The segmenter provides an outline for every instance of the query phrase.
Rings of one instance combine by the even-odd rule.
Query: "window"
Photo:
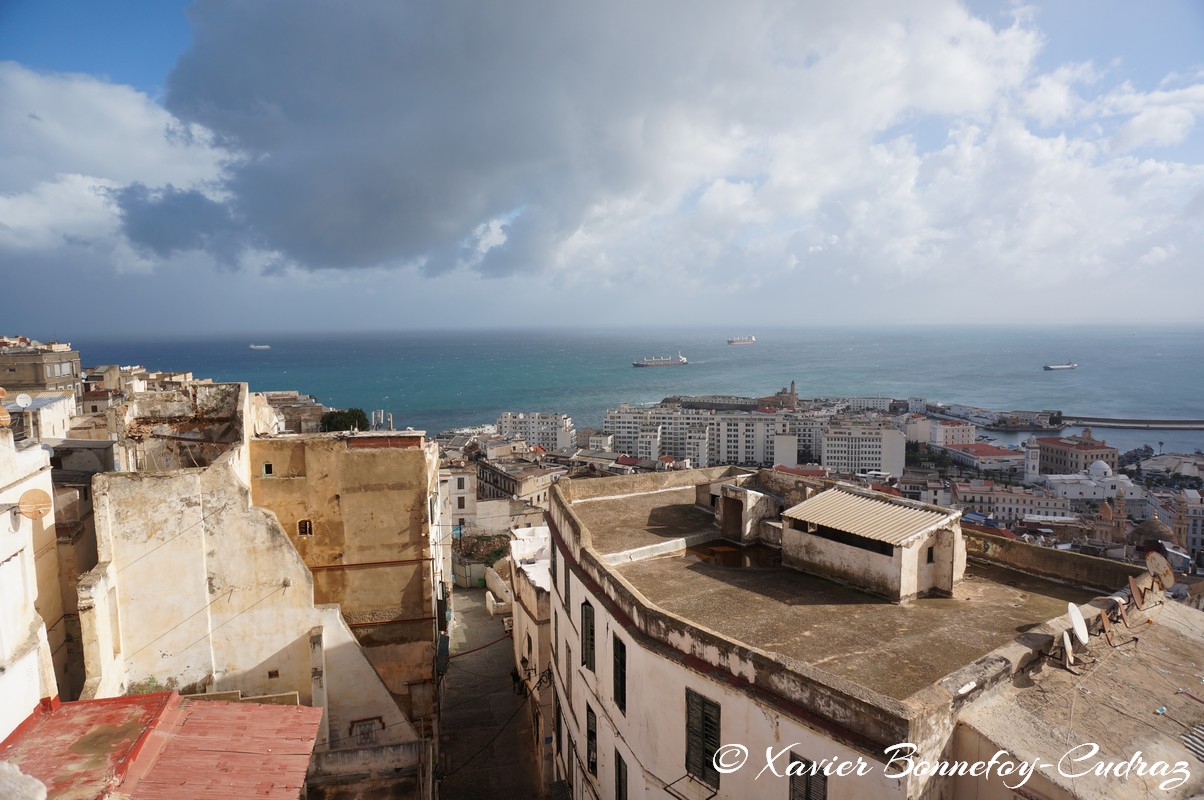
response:
[[[312,536],[313,532],[312,527],[312,521],[307,519],[298,520],[297,529],[298,536]]]
[[[465,490],[465,478],[460,476],[457,480],[457,490]]]
[[[826,800],[826,777],[820,769],[812,762],[802,759],[791,751],[790,756],[790,787],[789,800]]]
[[[927,548],[927,563],[931,564],[934,563],[934,548],[935,547],[931,546]]]
[[[457,497],[457,509],[465,509],[465,498],[462,496]]]
[[[615,760],[615,790],[614,794],[615,800],[627,800],[627,767],[625,761],[616,749],[614,756]]]
[[[591,671],[595,671],[594,624],[594,615],[592,605],[588,602],[583,602],[581,606],[581,631],[582,665]]]
[[[613,664],[613,696],[616,707],[625,714],[626,706],[626,650],[625,643],[614,634],[612,640]]]
[[[383,729],[383,721],[381,717],[354,721],[350,724],[350,737],[353,743],[358,746],[368,746],[377,743],[377,731]]]
[[[558,550],[554,541],[551,542],[550,555],[550,576],[551,582],[554,587],[557,585]]]
[[[262,464],[262,475],[265,477],[269,477],[273,475],[273,465],[267,461]]]
[[[591,707],[587,703],[587,767],[591,775],[597,775],[597,721],[596,716]]]
[[[686,765],[687,773],[710,787],[718,789],[720,776],[713,762],[714,755],[720,745],[720,705],[688,689],[686,695],[687,724],[686,729]]]

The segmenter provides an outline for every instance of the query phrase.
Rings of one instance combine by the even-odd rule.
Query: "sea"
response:
[[[823,327],[804,325],[777,328],[713,327],[424,331],[360,333],[226,334],[192,338],[134,337],[91,337],[74,340],[85,366],[138,364],[152,370],[185,371],[216,380],[248,382],[252,391],[295,389],[333,407],[391,412],[395,427],[437,432],[456,427],[491,424],[502,411],[538,411],[570,414],[577,428],[600,427],[605,411],[621,403],[648,404],[672,395],[722,394],[764,397],[795,382],[800,397],[873,396],[970,404],[994,410],[1060,410],[1069,415],[1158,419],[1204,419],[1204,325],[1064,327],[994,326]],[[1204,431],[1097,429],[1094,434],[1124,451],[1147,444],[1165,452],[1193,452],[1204,448]],[[631,364],[646,356],[677,356],[687,357],[687,365],[636,369]],[[1044,363],[1077,362],[1074,370],[1044,371]],[[727,338],[753,335],[755,345],[727,345]],[[1019,443],[1024,434],[998,435],[1000,445]]]

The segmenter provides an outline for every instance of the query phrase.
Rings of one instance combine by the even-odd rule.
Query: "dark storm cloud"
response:
[[[120,209],[122,229],[129,240],[160,258],[167,258],[173,254],[195,250],[208,251],[223,265],[232,267],[237,265],[239,252],[247,240],[247,235],[226,206],[212,200],[197,190],[180,190],[170,185],[154,191],[138,182],[123,188],[112,190],[110,195]]]
[[[729,34],[749,24],[718,8],[701,15],[693,5],[639,4],[626,8],[588,4],[506,3],[295,3],[279,1],[245,3],[199,2],[190,12],[196,38],[169,78],[166,107],[182,121],[202,124],[243,159],[228,167],[225,184],[229,208],[224,219],[195,196],[130,190],[119,196],[129,238],[156,251],[202,241],[208,246],[247,244],[246,233],[254,230],[259,245],[311,269],[423,262],[428,273],[442,272],[462,261],[456,255],[479,226],[510,214],[506,244],[494,247],[476,262],[483,273],[501,275],[538,266],[553,241],[578,226],[588,205],[611,192],[628,191],[657,171],[663,149],[654,122],[674,104],[686,105],[723,84],[707,80],[713,70],[739,68],[740,50],[727,43]],[[244,219],[241,230],[226,224],[221,240],[206,225]]]

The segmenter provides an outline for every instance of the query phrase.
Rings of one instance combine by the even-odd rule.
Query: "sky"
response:
[[[1194,0],[1068,0],[1022,3],[1003,0],[681,1],[588,3],[227,0],[0,0],[0,270],[5,296],[0,335],[60,336],[635,325],[662,327],[716,325],[744,334],[761,325],[866,325],[880,323],[1124,324],[1201,321],[1204,283],[1204,6]]]

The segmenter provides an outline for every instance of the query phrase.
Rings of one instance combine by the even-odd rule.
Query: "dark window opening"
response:
[[[615,635],[612,640],[613,662],[613,694],[616,707],[625,714],[626,706],[626,650],[625,643]]]
[[[594,622],[594,612],[592,606],[589,602],[583,602],[581,606],[581,631],[582,665],[591,671],[595,671]]]
[[[266,477],[273,475],[273,465],[265,461],[262,466],[262,475]]]
[[[597,723],[596,716],[593,710],[587,704],[587,767],[591,775],[597,775]]]
[[[628,795],[627,790],[627,764],[616,749],[615,754],[615,800],[627,800]]]
[[[927,547],[927,563],[931,564],[934,563],[934,546]]]
[[[298,520],[297,529],[298,536],[312,536],[313,531],[312,528],[312,521],[307,519]]]
[[[894,551],[894,546],[887,542],[867,538],[818,524],[813,530],[807,531],[810,535],[879,554],[893,557]]]

